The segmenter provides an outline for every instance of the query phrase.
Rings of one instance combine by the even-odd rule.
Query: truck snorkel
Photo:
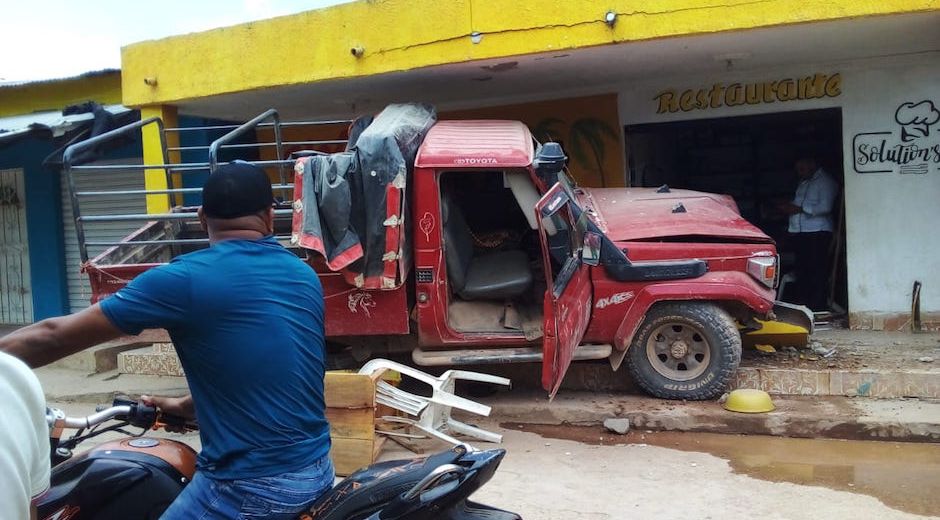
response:
[[[564,170],[567,158],[560,144],[555,142],[548,142],[538,146],[533,165],[537,175],[542,181],[547,188],[553,186],[559,179],[559,174]]]

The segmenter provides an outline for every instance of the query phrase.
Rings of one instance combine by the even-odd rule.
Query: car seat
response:
[[[526,252],[519,250],[507,250],[475,254],[472,233],[458,205],[446,196],[442,198],[442,213],[444,233],[444,245],[446,265],[452,292],[466,300],[510,299],[522,295],[533,286],[533,277]]]

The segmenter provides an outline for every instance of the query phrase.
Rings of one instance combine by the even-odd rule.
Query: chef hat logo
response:
[[[902,129],[901,138],[903,142],[909,142],[916,139],[929,136],[930,126],[940,121],[940,113],[931,101],[926,100],[918,103],[906,102],[900,105],[896,112],[895,119]]]

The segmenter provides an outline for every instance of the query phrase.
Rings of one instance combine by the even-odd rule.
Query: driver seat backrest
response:
[[[444,195],[441,200],[441,208],[443,223],[443,232],[446,267],[453,294],[458,294],[464,289],[466,282],[466,276],[473,258],[474,248],[472,234],[459,206],[448,196]]]

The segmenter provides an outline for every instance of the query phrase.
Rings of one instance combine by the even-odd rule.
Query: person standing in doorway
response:
[[[793,200],[780,204],[780,210],[789,216],[788,231],[795,256],[796,286],[799,290],[796,302],[806,305],[815,311],[823,311],[828,309],[827,295],[829,267],[828,260],[834,225],[832,214],[839,187],[835,180],[822,168],[813,157],[803,157],[794,164],[799,181]]]

